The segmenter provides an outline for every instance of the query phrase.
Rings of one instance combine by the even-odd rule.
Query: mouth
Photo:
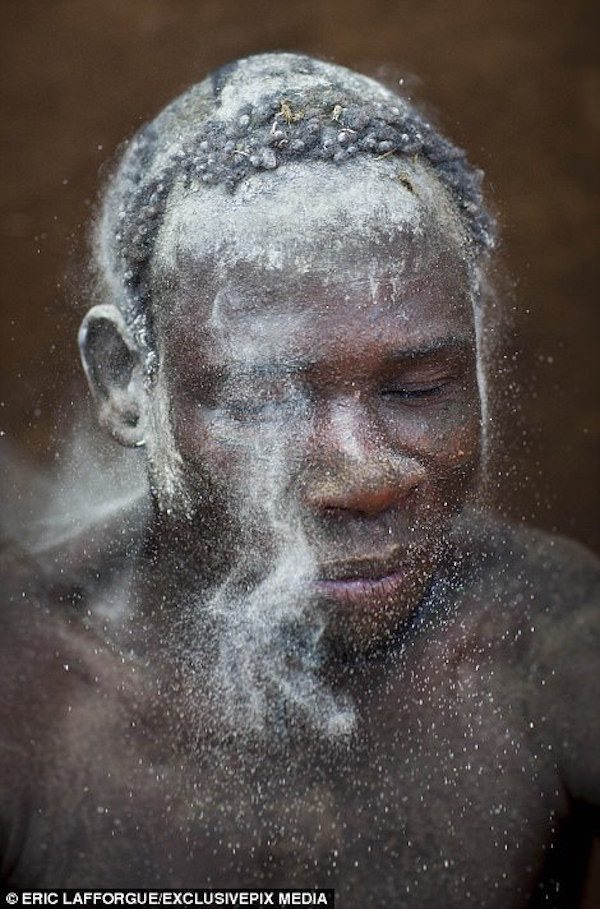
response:
[[[393,600],[406,583],[406,571],[370,562],[349,566],[336,566],[327,571],[330,576],[315,581],[315,590],[318,596],[344,604],[353,605],[378,605]]]

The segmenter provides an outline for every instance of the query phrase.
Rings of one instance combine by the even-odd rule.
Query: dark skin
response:
[[[105,589],[82,582],[84,605],[57,607],[50,574],[28,562],[12,567],[6,632],[2,635],[2,774],[9,782],[2,795],[3,876],[11,885],[86,886],[335,886],[339,906],[486,906],[573,905],[582,872],[592,807],[598,804],[596,562],[578,546],[507,525],[462,506],[473,493],[480,456],[480,414],[474,333],[464,265],[459,248],[430,211],[423,211],[424,235],[397,232],[382,246],[350,231],[334,277],[325,251],[308,272],[276,271],[238,260],[219,272],[221,335],[215,330],[213,264],[190,248],[178,249],[175,300],[160,321],[160,379],[171,403],[172,436],[197,508],[188,518],[175,502],[134,525],[124,516],[105,529],[115,564],[123,529],[144,535],[130,611],[123,621],[101,631],[92,614]],[[274,472],[277,494],[297,509],[318,568],[312,594],[328,620],[322,680],[354,701],[358,722],[350,740],[339,742],[304,727],[260,741],[234,735],[207,704],[204,678],[170,659],[166,642],[177,642],[177,610],[187,595],[216,587],[228,566],[221,551],[243,552],[235,502],[259,452],[266,466],[275,447],[285,468]],[[138,411],[144,434],[149,433],[132,361],[129,384],[99,389],[115,412]],[[73,579],[94,574],[84,559],[56,551],[47,558],[62,567],[74,560]],[[115,417],[114,432],[135,445],[131,418],[123,428]],[[252,568],[260,576],[273,549],[260,526],[266,557]],[[561,847],[568,829],[572,854]],[[102,553],[90,560],[102,568]]]

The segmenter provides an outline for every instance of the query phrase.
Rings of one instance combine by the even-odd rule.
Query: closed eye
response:
[[[387,398],[398,399],[407,403],[415,403],[440,396],[450,384],[449,379],[448,381],[417,385],[404,385],[396,387],[390,387],[382,389],[382,395]]]

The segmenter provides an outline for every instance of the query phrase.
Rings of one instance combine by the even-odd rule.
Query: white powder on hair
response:
[[[293,74],[293,87],[295,92],[301,93],[305,92],[314,94],[341,84],[345,90],[374,99],[393,104],[398,107],[402,106],[401,100],[382,84],[370,78],[337,65],[305,58],[306,71],[302,72],[302,59],[295,54],[283,53],[260,54],[243,60],[243,64],[230,72],[219,96],[219,106],[215,112],[217,118],[227,122],[244,106],[257,104],[263,96],[288,97],[291,70]]]

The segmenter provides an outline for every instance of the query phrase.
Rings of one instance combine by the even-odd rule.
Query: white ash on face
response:
[[[282,446],[276,427],[265,428],[255,443],[255,453],[239,505],[240,530],[247,540],[225,580],[207,596],[193,596],[182,604],[170,655],[175,665],[181,666],[187,698],[186,709],[192,723],[201,728],[214,725],[223,733],[256,742],[286,742],[307,734],[340,747],[349,744],[358,724],[355,706],[347,695],[336,693],[321,675],[326,655],[326,616],[309,593],[319,567],[302,525],[301,516],[286,494],[289,455]],[[263,527],[264,546],[257,546],[257,527]]]
[[[420,163],[430,168],[452,197],[477,255],[484,256],[494,244],[494,225],[481,196],[482,174],[469,166],[464,153],[443,137],[405,100],[370,78],[297,54],[267,54],[242,60],[221,69],[179,97],[134,137],[108,187],[97,234],[96,258],[101,283],[124,313],[138,345],[147,352],[147,367],[150,372],[156,363],[151,305],[152,285],[149,266],[155,249],[156,240],[173,187],[182,183],[189,193],[218,184],[233,194],[237,186],[253,174],[273,171],[290,162],[327,162],[339,167],[364,155],[372,158],[393,157]]]

